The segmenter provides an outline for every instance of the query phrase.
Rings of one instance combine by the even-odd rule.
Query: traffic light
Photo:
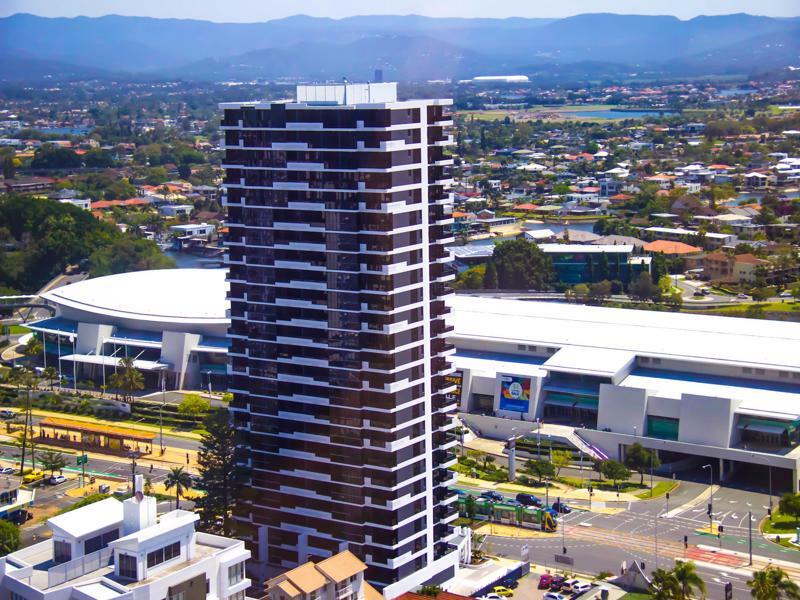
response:
[[[726,600],[732,600],[733,598],[733,587],[731,582],[726,582],[724,587],[725,599]]]
[[[711,515],[712,513],[712,504],[710,503],[708,503],[707,508],[707,515]]]
[[[684,547],[685,549],[688,548],[688,535],[684,535],[683,544],[684,542]]]
[[[668,501],[670,498],[670,494],[668,491],[666,494],[666,500]]]
[[[770,507],[769,506],[767,510],[767,514],[770,518],[772,515],[772,508]]]
[[[723,525],[721,524],[719,525],[718,526],[718,535],[723,533],[724,529]]]

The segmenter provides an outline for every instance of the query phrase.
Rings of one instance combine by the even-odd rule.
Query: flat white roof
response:
[[[577,244],[539,244],[538,246],[544,253],[566,253],[570,252],[579,253],[590,253],[594,254],[607,253],[632,253],[634,248],[633,245],[622,244],[612,245],[605,245],[595,244],[591,245]]]
[[[46,292],[41,297],[54,304],[101,315],[123,318],[173,323],[228,324],[227,312],[230,306],[225,291],[227,287],[225,269],[165,269],[124,273],[86,280]]]
[[[117,547],[132,547],[150,539],[152,539],[179,529],[185,526],[190,525],[199,520],[199,515],[193,512],[177,509],[165,514],[161,516],[156,524],[144,528],[112,541],[108,546]]]
[[[467,369],[473,372],[481,372],[494,377],[498,374],[525,375],[532,377],[545,377],[548,372],[537,365],[519,362],[515,362],[468,356],[461,356],[456,354],[450,357],[452,365],[457,369]]]
[[[123,521],[123,504],[114,498],[108,498],[48,519],[48,525],[74,538],[81,538]]]
[[[562,347],[571,346],[628,351],[639,355],[669,357],[679,360],[700,361],[756,365],[764,368],[800,371],[800,323],[688,314],[586,306],[573,304],[500,299],[454,295],[448,301],[452,308],[453,336],[481,340]]]
[[[599,376],[613,376],[635,359],[635,353],[628,351],[603,348],[595,348],[576,346],[567,346],[559,350],[544,363],[544,368],[555,371],[581,371]]]
[[[119,597],[123,593],[113,588],[103,581],[99,581],[84,585],[76,586],[76,590],[88,596],[97,600],[108,600]]]
[[[795,419],[800,418],[800,385],[796,393],[750,386],[744,384],[738,385],[734,382],[714,382],[694,381],[689,378],[678,378],[632,374],[625,378],[619,385],[626,387],[646,389],[660,396],[678,399],[684,394],[692,394],[715,397],[736,399],[742,401],[736,412],[759,416],[766,418]]]

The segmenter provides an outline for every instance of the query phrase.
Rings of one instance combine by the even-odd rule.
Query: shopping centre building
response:
[[[456,371],[452,376],[463,420],[489,438],[528,434],[542,423],[573,426],[575,436],[602,455],[622,460],[626,447],[636,442],[658,450],[665,465],[713,464],[715,476],[727,480],[743,471],[773,473],[782,486],[797,489],[800,427],[800,323],[595,307],[558,303],[505,300],[458,295],[452,301],[455,330],[451,339],[457,350],[451,358]],[[770,469],[740,469],[745,465],[762,465]]]
[[[39,297],[55,308],[56,316],[27,325],[45,339],[42,366],[55,366],[63,377],[69,378],[76,374],[78,381],[90,379],[101,385],[118,368],[123,357],[133,358],[135,367],[144,374],[146,387],[160,389],[163,381],[166,389],[207,388],[223,389],[226,384],[227,341],[225,337],[229,324],[226,275],[225,269],[169,269],[126,273],[81,281],[45,292]]]

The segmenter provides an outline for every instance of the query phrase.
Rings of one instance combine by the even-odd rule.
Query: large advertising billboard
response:
[[[526,413],[529,412],[530,402],[531,382],[530,378],[517,376],[502,375],[500,381],[500,398],[499,409]]]

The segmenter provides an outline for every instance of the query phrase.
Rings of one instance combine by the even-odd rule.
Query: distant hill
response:
[[[408,80],[516,73],[534,75],[548,69],[560,69],[547,75],[558,78],[616,77],[625,72],[645,72],[665,75],[746,74],[800,65],[800,21],[739,14],[705,17],[682,21],[674,17],[603,14],[587,14],[561,19],[440,19],[417,16],[363,16],[334,20],[300,15],[261,23],[213,23],[207,21],[114,16],[95,18],[44,18],[20,13],[0,20],[0,79],[65,78],[107,74],[117,76],[172,77],[205,80],[295,77],[308,79],[348,77],[359,79],[369,78],[375,68],[383,68],[387,78]]]

